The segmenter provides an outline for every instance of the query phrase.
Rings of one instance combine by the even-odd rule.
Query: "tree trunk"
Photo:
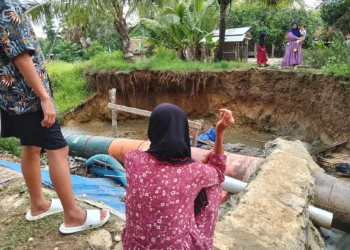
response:
[[[201,61],[202,57],[202,49],[201,45],[199,45],[195,47],[195,57],[197,61]]]
[[[229,1],[225,0],[223,1],[218,1],[222,3],[220,3],[220,18],[219,37],[219,42],[216,54],[215,61],[219,61],[223,60],[223,56],[225,39],[226,27],[226,23],[227,9],[229,5]]]
[[[332,27],[332,30],[336,30],[336,29],[340,30],[343,34],[344,35],[348,35],[346,34],[350,33],[350,11],[348,11],[341,17],[340,17]]]
[[[119,20],[114,22],[114,24],[115,28],[119,35],[120,42],[122,51],[123,51],[124,57],[125,60],[131,62],[135,61],[134,60],[133,56],[134,56],[130,48],[130,40],[127,27],[126,21],[124,17],[118,17],[120,18]]]
[[[188,60],[187,59],[186,57],[186,53],[185,49],[180,49],[179,51],[180,59],[184,61]]]
[[[51,59],[51,55],[54,49],[58,35],[60,30],[61,24],[60,22],[56,33],[55,36],[54,40],[50,49],[49,53],[47,57],[47,60],[45,61],[49,62]]]

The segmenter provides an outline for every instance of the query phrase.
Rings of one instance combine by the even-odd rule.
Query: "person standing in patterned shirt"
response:
[[[68,165],[68,148],[56,118],[57,112],[54,103],[52,91],[46,67],[46,63],[30,21],[25,14],[25,9],[18,0],[1,0],[0,5],[0,98],[1,120],[1,137],[18,137],[22,146],[21,167],[30,194],[31,208],[25,218],[30,221],[40,219],[46,216],[64,211],[64,222],[59,229],[63,233],[72,233],[100,226],[107,222],[110,214],[106,211],[90,210],[84,211],[77,206],[74,198]],[[41,186],[40,163],[40,154],[41,150],[46,150],[48,156],[51,178],[60,200],[55,199],[45,200]]]

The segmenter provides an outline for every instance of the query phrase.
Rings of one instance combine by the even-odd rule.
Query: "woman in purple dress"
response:
[[[299,37],[301,36],[299,28],[297,22],[293,22],[292,24],[292,28],[293,29],[289,30],[287,37],[288,36],[289,43],[286,50],[284,58],[281,64],[281,67],[292,66],[296,68],[300,65],[302,64],[302,45],[300,45],[299,49],[296,51],[293,50],[296,48],[297,42],[299,40],[303,40],[303,39]]]

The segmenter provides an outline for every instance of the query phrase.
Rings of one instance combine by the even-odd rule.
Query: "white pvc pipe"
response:
[[[331,228],[333,217],[333,213],[317,208],[313,206],[309,205],[308,208],[309,216],[313,223],[321,227],[326,228]]]
[[[227,176],[225,176],[225,180],[222,184],[222,189],[229,192],[233,194],[237,194],[244,190],[248,184],[244,182],[238,180]]]
[[[308,208],[309,216],[312,221],[314,224],[324,228],[331,228],[333,217],[333,213],[317,208],[313,206],[309,205]],[[229,192],[233,194],[237,194],[244,190],[248,184],[244,182],[235,179],[231,177],[225,176],[225,180],[222,184],[222,189]]]

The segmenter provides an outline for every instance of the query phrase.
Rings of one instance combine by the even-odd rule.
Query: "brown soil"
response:
[[[13,171],[0,167],[0,182],[10,179],[13,180],[0,185],[0,250],[7,250],[11,249],[22,250],[34,249],[43,250],[72,250],[91,249],[89,243],[92,245],[93,249],[100,250],[108,248],[101,248],[93,242],[93,235],[100,230],[107,230],[111,236],[121,235],[121,231],[124,225],[123,220],[111,214],[110,219],[103,229],[91,230],[84,232],[66,236],[59,233],[58,229],[63,220],[63,214],[52,215],[37,221],[31,222],[26,221],[25,214],[29,206],[29,198],[28,191],[22,176]],[[47,199],[57,195],[52,191],[43,187],[44,194]],[[79,206],[83,208],[94,208],[82,202],[78,202]],[[110,240],[111,245],[119,246],[120,243]]]
[[[192,72],[186,73],[143,70],[134,72],[99,71],[86,74],[89,89],[98,93],[74,111],[65,115],[63,123],[67,124],[91,122],[96,120],[105,121],[111,121],[111,111],[107,108],[108,98],[108,89],[117,88],[117,103],[123,105],[147,110],[151,110],[160,103],[167,102],[180,106],[192,119],[213,117],[221,107],[232,109],[238,125],[245,126],[259,130],[271,132],[277,135],[292,136],[318,146],[328,145],[342,141],[350,141],[350,92],[346,91],[343,83],[350,80],[343,77],[280,71],[258,71],[254,70],[244,71],[209,72]],[[119,119],[130,118],[131,114],[121,113],[117,115]],[[350,149],[350,145],[346,144],[347,149]]]

